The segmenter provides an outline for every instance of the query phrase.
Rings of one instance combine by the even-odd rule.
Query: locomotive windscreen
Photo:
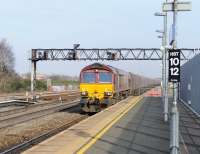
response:
[[[108,72],[99,72],[99,82],[108,83],[112,83],[112,74]]]
[[[96,76],[94,72],[85,72],[83,73],[82,82],[85,83],[95,83],[96,79]]]

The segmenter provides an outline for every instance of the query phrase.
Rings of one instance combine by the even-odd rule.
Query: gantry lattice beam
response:
[[[52,60],[97,60],[95,61],[102,60],[162,60],[162,51],[158,48],[113,48],[101,49],[96,48],[92,49],[32,49],[32,57],[29,59],[33,61]],[[195,49],[189,48],[182,48],[181,51],[181,60],[188,60],[200,53],[200,48],[193,48]]]

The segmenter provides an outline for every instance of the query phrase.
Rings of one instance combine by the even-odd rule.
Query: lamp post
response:
[[[161,49],[162,53],[162,77],[161,88],[162,102],[164,102],[164,98],[165,88],[164,89],[165,85],[164,82],[165,84],[164,79],[165,79],[164,68],[164,52],[162,46],[163,48],[164,42],[164,32],[161,30],[156,30],[157,34],[158,32],[159,34],[157,37],[160,39],[162,39],[162,43],[160,51]]]
[[[155,32],[162,33],[162,45],[161,49],[162,53],[162,98],[164,106],[164,121],[167,122],[168,120],[168,74],[167,70],[168,70],[167,56],[168,56],[166,47],[167,45],[167,13],[165,12],[159,13],[161,12],[157,12],[153,15],[158,16],[159,16],[163,17],[164,21],[163,19],[164,30],[163,31],[159,30],[155,30],[157,31]]]

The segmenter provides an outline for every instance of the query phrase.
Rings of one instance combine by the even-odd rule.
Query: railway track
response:
[[[0,120],[1,118],[1,117],[6,116],[13,114],[22,113],[20,112],[25,112],[30,109],[33,109],[37,107],[49,106],[51,105],[58,104],[57,100],[56,102],[54,101],[53,103],[53,101],[46,103],[36,103],[38,104],[31,103],[24,101],[14,100],[10,100],[12,101],[5,101],[2,103],[0,103],[0,107],[6,107],[15,105],[20,106],[18,105],[23,106],[19,108],[19,107],[14,109],[3,111],[0,112]],[[76,92],[72,94],[68,94],[66,95],[65,93],[65,97],[66,97],[64,100],[72,99],[76,98],[80,95],[78,94],[80,93]],[[62,102],[63,100],[62,100],[62,99],[58,101]],[[52,95],[51,97],[53,97]]]
[[[37,98],[42,99],[48,99],[57,98],[61,96],[61,97],[64,96],[69,96],[70,94],[74,95],[72,94],[78,94],[79,92],[74,90],[72,91],[56,92],[37,92],[36,94]],[[8,94],[0,95],[0,101],[5,101],[20,100],[30,100],[32,99],[32,95],[30,95],[30,92],[28,95],[24,93],[15,94],[15,93],[13,94]]]
[[[3,117],[16,114],[24,112],[28,112],[26,111],[31,110],[38,108],[50,106],[58,104],[58,102],[48,102],[50,103],[46,103],[36,104],[28,106],[24,106],[20,108],[17,108],[5,111],[0,112],[0,119]]]
[[[1,111],[0,114],[0,118],[2,118],[2,117],[11,115],[19,113],[25,112],[32,109],[39,107],[41,107],[51,105],[58,104],[58,102],[51,102],[49,103],[45,103],[35,104],[27,106],[19,107],[21,108],[16,108],[4,111]]]
[[[27,149],[43,141],[48,138],[57,134],[62,131],[63,131],[73,125],[77,123],[86,118],[88,117],[85,115],[80,115],[80,117],[79,117],[74,120],[72,120],[67,123],[66,123],[63,125],[40,135],[29,140],[15,146],[1,153],[2,154],[18,154]]]
[[[7,101],[1,101],[0,104],[1,109],[3,107],[13,106],[14,105],[19,106],[23,106],[28,105],[29,102],[20,100],[9,100]],[[32,104],[31,102],[30,104]]]
[[[70,103],[61,103],[49,106],[45,106],[44,108],[38,108],[35,110],[30,111],[26,112],[24,112],[21,110],[22,112],[18,114],[13,114],[6,116],[4,116],[0,117],[0,129],[8,127],[25,122],[29,120],[35,119],[38,118],[54,113],[62,110],[71,108],[79,105],[79,100],[76,100]]]

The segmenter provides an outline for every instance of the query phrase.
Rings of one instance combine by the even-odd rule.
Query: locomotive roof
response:
[[[82,71],[84,71],[92,69],[102,69],[110,71],[114,73],[127,74],[128,72],[122,70],[109,65],[107,65],[99,63],[94,63],[92,64],[87,66],[82,69]]]

